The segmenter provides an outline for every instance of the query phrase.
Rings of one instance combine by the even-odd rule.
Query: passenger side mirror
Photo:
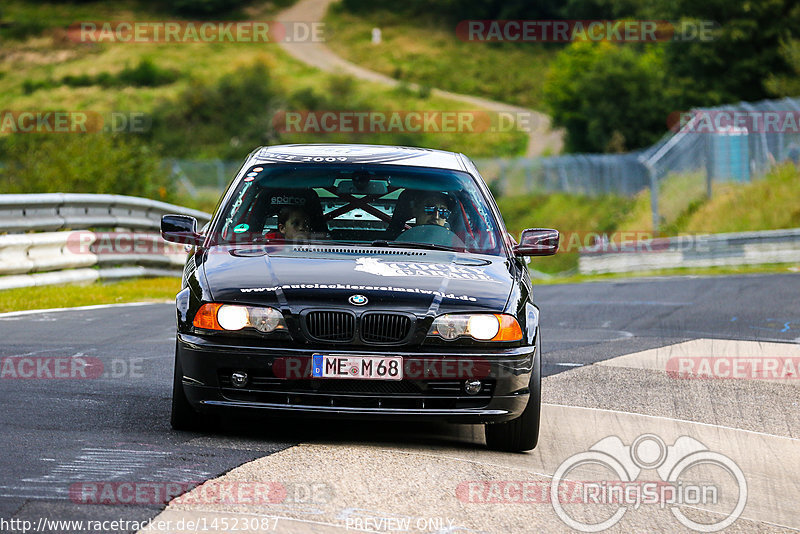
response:
[[[522,232],[519,244],[515,245],[512,249],[515,255],[522,256],[546,256],[555,254],[559,246],[560,235],[558,231],[554,229],[537,228],[533,229],[526,229]]]
[[[163,239],[169,242],[191,245],[195,246],[202,244],[204,237],[197,233],[197,220],[193,217],[182,215],[163,215],[161,221],[161,235]]]

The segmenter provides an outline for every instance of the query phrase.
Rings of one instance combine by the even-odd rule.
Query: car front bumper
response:
[[[179,334],[177,348],[183,378],[182,383],[186,397],[195,409],[202,413],[250,412],[318,417],[431,420],[459,423],[503,422],[519,416],[528,403],[532,373],[539,367],[533,365],[539,356],[534,345],[501,350],[455,354],[451,352],[349,351],[327,349],[271,348],[224,344],[189,334]],[[372,380],[312,379],[304,365],[298,365],[296,376],[286,372],[288,362],[309,362],[314,353],[339,354],[352,353],[365,356],[402,356],[404,365],[404,379],[400,381]],[[479,394],[468,395],[462,386],[466,379],[479,379],[483,385]],[[236,371],[247,373],[249,382],[244,387],[234,387],[229,375]]]

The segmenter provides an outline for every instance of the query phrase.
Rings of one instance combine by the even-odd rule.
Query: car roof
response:
[[[424,148],[399,146],[356,144],[287,144],[261,147],[252,152],[248,165],[263,163],[350,163],[357,164],[362,163],[427,167],[463,171],[467,169],[463,161],[464,156],[458,153]]]

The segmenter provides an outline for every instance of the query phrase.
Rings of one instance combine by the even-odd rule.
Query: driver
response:
[[[426,192],[421,195],[412,202],[412,213],[415,217],[416,225],[436,225],[445,227],[449,227],[448,220],[452,212],[450,198],[446,195],[442,193],[432,192]]]
[[[278,226],[277,231],[268,232],[264,237],[268,239],[285,240],[292,241],[297,240],[308,239],[311,228],[310,218],[307,213],[303,209],[296,207],[284,207],[278,214]]]

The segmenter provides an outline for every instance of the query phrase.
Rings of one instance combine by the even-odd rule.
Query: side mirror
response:
[[[515,255],[522,256],[546,256],[555,254],[558,251],[560,235],[558,231],[553,229],[536,228],[534,229],[527,229],[522,232],[519,244],[515,245],[512,249]]]
[[[161,221],[161,235],[163,239],[169,242],[177,243],[196,246],[202,244],[205,237],[197,233],[197,220],[193,217],[182,215],[163,215]]]

